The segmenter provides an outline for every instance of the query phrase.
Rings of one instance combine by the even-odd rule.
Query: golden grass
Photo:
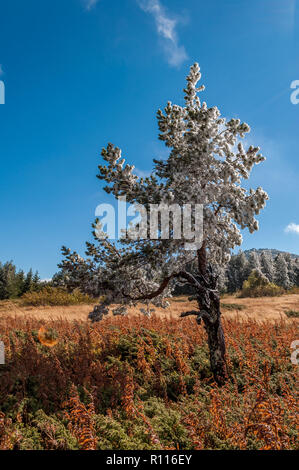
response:
[[[234,304],[243,305],[244,309],[240,311],[229,310],[222,308],[223,317],[230,319],[253,319],[259,321],[263,321],[267,320],[272,321],[289,320],[285,312],[291,310],[299,310],[299,294],[292,294],[279,297],[247,298],[238,298],[226,295],[222,301],[226,304]],[[93,309],[93,305],[84,305],[45,307],[21,307],[18,302],[4,301],[0,303],[0,316],[27,317],[38,319],[56,320],[60,319],[73,321],[75,320],[86,321],[89,312]],[[167,309],[157,308],[155,313],[159,316],[168,318],[173,317],[177,317],[183,312],[196,307],[196,302],[189,302],[187,297],[181,297],[170,299],[170,307]],[[129,315],[140,314],[139,308],[142,305],[129,309]]]

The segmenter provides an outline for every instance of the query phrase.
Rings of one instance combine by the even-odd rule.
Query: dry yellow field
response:
[[[259,321],[275,321],[283,319],[287,320],[288,318],[285,314],[286,311],[292,310],[299,311],[299,294],[294,294],[278,297],[250,298],[240,299],[233,296],[226,296],[222,299],[222,303],[227,304],[238,304],[245,307],[241,311],[222,308],[223,316],[227,318],[248,319],[253,319]],[[93,308],[93,305],[83,305],[52,307],[20,307],[17,303],[9,301],[0,302],[0,316],[6,316],[29,317],[38,319],[55,320],[61,319],[86,321],[88,314]],[[196,302],[190,303],[186,297],[177,297],[170,300],[170,307],[166,309],[157,308],[155,314],[168,317],[177,317],[183,312],[196,307]],[[140,314],[139,308],[135,307],[130,309],[129,314]]]

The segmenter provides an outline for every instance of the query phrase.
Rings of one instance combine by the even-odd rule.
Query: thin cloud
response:
[[[182,64],[188,57],[186,52],[184,46],[179,45],[179,42],[177,32],[176,33],[177,20],[172,18],[168,17],[164,9],[159,0],[137,0],[138,4],[143,11],[152,15],[155,21],[157,31],[158,35],[163,38],[163,47],[166,54],[168,63],[173,66],[178,66]]]
[[[288,233],[295,233],[299,235],[299,224],[291,223],[285,228],[285,232]]]
[[[3,68],[1,63],[0,65],[0,76],[4,75],[4,73]]]
[[[296,5],[296,0],[288,0],[284,2],[285,8],[284,10],[283,25],[286,29],[287,30],[293,32],[295,28]]]
[[[279,30],[284,31],[287,33],[292,33],[295,27],[296,5],[296,0],[272,0],[269,5],[268,10],[273,22],[275,23]]]
[[[84,0],[85,6],[88,11],[95,7],[99,0]]]
[[[135,168],[134,171],[137,176],[141,178],[141,177],[144,178],[149,177],[151,175],[151,171],[142,170],[138,168]]]

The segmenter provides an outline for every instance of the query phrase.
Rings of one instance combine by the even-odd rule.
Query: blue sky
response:
[[[259,219],[261,230],[251,236],[245,231],[242,249],[266,247],[298,252],[299,233],[298,192],[299,149],[298,143],[299,106],[291,103],[291,83],[299,78],[299,2],[295,0],[150,0],[42,0],[2,0],[0,22],[0,79],[5,83],[6,103],[0,106],[0,212],[1,216],[0,261],[14,260],[18,267],[38,269],[43,278],[49,278],[57,269],[62,243],[83,253],[85,240],[89,239],[96,205],[112,200],[102,189],[102,184],[95,178],[101,148],[110,141],[121,147],[126,158],[137,167],[140,173],[150,171],[152,158],[166,157],[165,147],[157,139],[156,111],[170,100],[182,104],[182,90],[189,66],[196,61],[200,64],[206,89],[204,97],[209,106],[217,105],[225,117],[237,117],[249,123],[252,128],[249,141],[260,146],[268,161],[254,169],[251,181],[253,187],[261,185],[268,191],[271,199]],[[292,223],[289,232],[284,229]]]

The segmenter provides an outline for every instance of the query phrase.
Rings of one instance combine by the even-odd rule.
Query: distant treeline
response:
[[[214,269],[218,271],[218,287],[221,293],[234,293],[242,290],[245,281],[247,281],[250,275],[254,272],[257,277],[269,282],[273,287],[277,286],[281,288],[285,291],[299,285],[299,256],[276,250],[265,249],[261,250],[255,250],[253,249],[245,252],[241,251],[237,254],[231,256],[230,260],[226,266],[219,266]],[[60,265],[60,271],[53,276],[52,283],[53,286],[62,287],[71,292],[76,288],[89,295],[94,296],[93,290],[95,290],[99,296],[94,280],[94,272],[88,269],[82,270],[77,270],[69,269]],[[182,284],[175,285],[173,292],[174,295],[191,295],[194,293],[192,287]],[[186,268],[196,276],[196,268],[189,264]]]
[[[299,257],[297,258],[288,253],[281,252],[277,254],[273,254],[270,250],[258,251],[252,250],[248,253],[241,252],[232,256],[226,268],[220,269],[219,284],[222,291],[226,292],[233,293],[242,289],[244,283],[253,271],[257,271],[261,273],[267,278],[269,282],[281,287],[287,290],[295,286],[299,286]]]
[[[227,266],[218,268],[218,284],[219,290],[223,293],[234,293],[242,290],[244,283],[254,271],[262,276],[267,279],[270,283],[287,290],[299,285],[299,257],[283,252],[273,252],[273,250],[251,250],[248,252],[240,252],[232,256]],[[4,264],[0,263],[0,300],[21,297],[24,293],[38,291],[44,287],[60,287],[65,289],[70,292],[77,288],[84,294],[92,295],[89,290],[82,281],[82,277],[75,272],[69,272],[62,269],[54,275],[52,281],[47,283],[40,280],[38,273],[33,274],[31,269],[27,274],[21,270],[17,271],[16,267],[11,261]],[[193,291],[183,285],[177,285],[174,291],[174,295],[187,294],[191,294]],[[193,267],[189,267],[191,271]],[[89,286],[88,281],[86,285]]]
[[[34,273],[31,268],[27,274],[22,270],[18,271],[15,265],[11,262],[7,262],[3,264],[0,262],[0,300],[2,300],[20,297],[27,292],[32,291],[38,290],[43,284],[40,279],[38,272]]]
[[[228,264],[223,267],[218,267],[218,286],[221,293],[234,293],[242,290],[244,282],[248,280],[249,276],[255,271],[257,275],[260,275],[267,279],[270,283],[287,290],[299,285],[299,258],[285,252],[279,252],[276,250],[252,250],[245,252],[240,251],[237,255],[232,255]],[[175,286],[174,295],[193,294],[192,289],[183,285]],[[192,267],[189,268],[192,272]],[[193,272],[196,276],[196,271]]]

